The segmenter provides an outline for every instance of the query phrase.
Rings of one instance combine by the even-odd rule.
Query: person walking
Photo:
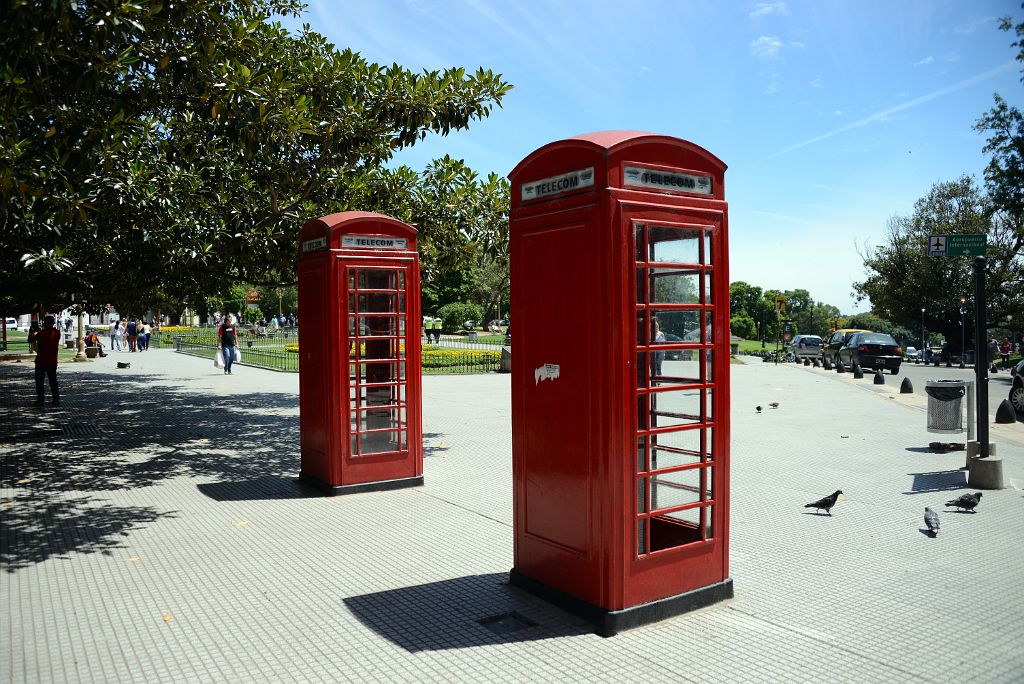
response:
[[[140,351],[148,350],[148,346],[151,328],[149,324],[144,319],[141,323],[141,327],[139,334]]]
[[[1010,356],[1013,346],[1008,337],[1004,337],[1004,338],[1000,345],[999,349],[1004,367],[1009,366]]]
[[[128,343],[128,348],[130,352],[135,352],[137,349],[138,333],[138,325],[135,319],[133,318],[128,322],[126,331]]]
[[[109,326],[110,349],[112,350],[119,349],[119,344],[117,338],[118,321],[112,320]]]
[[[986,345],[987,349],[987,360],[990,372],[996,372],[995,362],[998,351],[998,345],[993,335],[989,334]]]
[[[62,334],[55,328],[55,316],[47,315],[44,320],[43,329],[34,334],[34,338],[30,336],[30,340],[35,342],[38,350],[35,360],[35,379],[37,398],[35,405],[40,406],[44,405],[44,377],[49,380],[52,402],[54,406],[59,405],[60,401],[59,389],[56,374],[58,362],[58,350]]]
[[[225,321],[218,329],[218,349],[220,349],[224,358],[224,374],[231,374],[232,365],[234,360],[234,355],[237,342],[237,326],[234,325],[232,314],[225,314]]]
[[[33,319],[30,324],[28,336],[29,346],[31,352],[36,353],[37,351],[37,345],[35,341],[35,338],[40,331],[40,327],[38,321]]]

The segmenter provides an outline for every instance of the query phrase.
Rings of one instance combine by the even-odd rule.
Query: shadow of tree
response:
[[[90,497],[70,498],[36,497],[5,502],[0,514],[0,564],[8,574],[54,557],[66,557],[72,552],[110,554],[114,549],[124,548],[121,541],[130,531],[161,518],[174,517],[174,512],[159,512],[151,507],[119,507],[101,503],[105,500]]]
[[[966,474],[964,470],[941,471],[920,473],[911,473],[913,480],[911,487],[911,491],[903,492],[905,494],[914,494],[962,489],[967,487]]]

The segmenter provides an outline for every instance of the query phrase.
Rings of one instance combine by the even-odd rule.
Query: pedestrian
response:
[[[117,338],[117,333],[118,323],[116,320],[112,320],[109,326],[110,349],[113,351],[115,349],[119,349],[119,344]]]
[[[993,335],[989,334],[987,341],[987,360],[990,371],[996,371],[995,360],[998,353],[998,345]]]
[[[37,344],[35,340],[36,335],[40,332],[40,327],[37,320],[33,319],[30,324],[28,336],[29,345],[30,351],[34,353],[37,352]]]
[[[434,316],[434,332],[435,344],[439,344],[442,327],[442,319],[438,316]]]
[[[130,352],[135,352],[137,349],[138,333],[138,325],[136,320],[133,318],[127,322],[126,334],[128,343],[128,348]]]
[[[143,319],[139,333],[140,349],[143,350],[148,350],[151,327],[148,322]]]
[[[1009,366],[1010,355],[1012,350],[1012,345],[1008,337],[1004,337],[999,349],[1004,367]]]
[[[119,320],[116,335],[117,346],[119,351],[125,351],[127,347],[126,337],[127,333],[127,320]]]
[[[35,360],[35,379],[37,398],[35,405],[40,406],[44,405],[44,377],[48,378],[51,391],[52,406],[59,405],[60,401],[59,391],[56,373],[58,362],[58,349],[60,344],[61,334],[55,327],[55,316],[47,315],[44,320],[42,330],[34,334],[29,341],[34,341],[38,350]]]
[[[652,351],[650,359],[651,369],[651,387],[659,384],[664,359],[665,355],[665,351]],[[661,330],[659,321],[656,316],[651,316],[651,340],[650,344],[665,344],[667,340],[665,333]]]
[[[238,329],[234,324],[232,315],[230,313],[225,315],[225,321],[218,329],[218,348],[221,352],[224,358],[224,374],[231,374],[232,365],[234,360],[234,355],[237,344]]]

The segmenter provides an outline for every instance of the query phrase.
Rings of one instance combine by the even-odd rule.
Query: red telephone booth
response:
[[[513,170],[510,227],[511,283],[516,327],[512,394],[515,564],[510,580],[592,620],[604,636],[733,596],[728,570],[729,492],[729,292],[724,163],[700,146],[677,138],[630,131],[606,131],[554,142],[533,152]]]
[[[395,219],[370,212],[343,212],[308,222],[301,230],[298,282],[300,316],[300,480],[336,494],[422,485],[421,359],[420,338],[420,280],[415,228]]]

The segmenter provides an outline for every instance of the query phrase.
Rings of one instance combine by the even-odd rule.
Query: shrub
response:
[[[491,365],[500,363],[501,357],[501,351],[447,349],[431,346],[424,346],[422,356],[422,366],[426,368],[435,368],[468,365]]]
[[[453,303],[444,306],[439,309],[437,313],[442,320],[443,331],[450,333],[456,332],[462,330],[465,321],[472,320],[479,325],[484,317],[483,309],[479,305],[468,303]]]

